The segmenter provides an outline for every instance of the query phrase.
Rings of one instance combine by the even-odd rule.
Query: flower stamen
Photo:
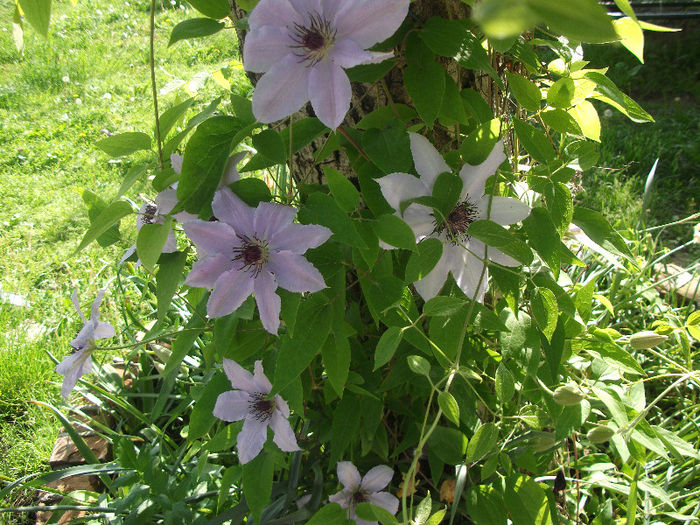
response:
[[[253,238],[243,235],[236,235],[242,241],[241,245],[233,248],[234,256],[233,261],[239,261],[243,263],[242,271],[252,271],[254,277],[259,274],[267,261],[268,252],[266,243],[254,237]]]
[[[446,231],[446,237],[456,245],[460,241],[469,237],[466,233],[471,223],[477,219],[479,214],[477,206],[468,200],[464,200],[456,205],[445,218],[436,219],[434,232],[438,235]]]
[[[272,416],[275,406],[274,401],[265,399],[266,394],[259,392],[261,393],[251,393],[250,396],[249,406],[250,408],[249,413],[258,421],[263,422],[269,420]]]
[[[295,48],[294,54],[300,58],[300,62],[307,62],[307,66],[312,67],[325,58],[335,42],[336,30],[331,24],[331,22],[323,18],[318,14],[314,14],[309,17],[309,23],[305,25],[294,23],[290,37],[296,44],[289,47]]]

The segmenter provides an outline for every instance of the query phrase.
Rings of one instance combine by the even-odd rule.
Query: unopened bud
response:
[[[592,429],[587,433],[587,439],[593,443],[602,443],[609,440],[615,433],[613,429],[609,427],[600,425],[602,426],[597,426]]]
[[[669,337],[657,333],[653,331],[644,331],[631,335],[629,341],[631,347],[638,350],[651,348],[664,342]]]
[[[581,403],[581,402],[586,396],[576,385],[569,384],[558,387],[553,394],[554,401],[558,404],[565,406],[575,406]]]

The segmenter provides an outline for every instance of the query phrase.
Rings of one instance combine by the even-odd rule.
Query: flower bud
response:
[[[631,335],[629,341],[631,347],[638,350],[651,348],[660,344],[669,338],[665,335],[662,335],[652,331],[644,331]]]
[[[587,434],[587,439],[593,443],[602,443],[609,440],[615,433],[613,429],[607,426],[599,425],[590,430]]]
[[[568,384],[559,387],[554,391],[553,398],[556,403],[565,406],[574,406],[580,404],[582,400],[587,396],[580,390],[578,386],[573,384]]]

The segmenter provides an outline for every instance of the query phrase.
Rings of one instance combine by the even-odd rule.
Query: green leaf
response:
[[[419,34],[420,39],[437,55],[448,57],[453,57],[459,53],[461,48],[466,42],[468,29],[464,22],[459,20],[449,20],[439,17],[431,17],[423,26]]]
[[[531,112],[535,112],[539,110],[542,97],[540,90],[537,86],[526,78],[520,75],[506,71],[506,78],[511,91],[520,105]]]
[[[559,250],[560,238],[559,234],[548,212],[545,208],[533,208],[530,214],[523,222],[523,226],[527,234],[529,242],[553,272],[556,278],[558,278],[560,267],[560,254]]]
[[[491,422],[487,422],[478,428],[471,440],[469,442],[466,453],[467,461],[473,463],[478,461],[485,457],[496,445],[498,437],[498,429],[495,424]]]
[[[156,278],[157,317],[159,321],[163,320],[167,314],[172,299],[181,281],[187,257],[186,253],[182,252],[175,252],[160,255],[159,267]]]
[[[406,282],[414,282],[419,280],[426,276],[435,266],[442,255],[443,246],[440,240],[433,237],[428,237],[417,244],[415,252],[411,254],[406,267],[405,276]]]
[[[234,182],[230,186],[233,192],[242,200],[251,207],[256,207],[261,202],[269,202],[273,199],[268,186],[260,179],[252,177],[247,177]]]
[[[286,162],[288,154],[280,133],[272,129],[266,129],[257,134],[252,137],[252,143],[254,148],[261,154],[275,164],[281,164]]]
[[[358,518],[368,521],[373,522],[379,521],[383,525],[396,525],[399,523],[391,513],[382,507],[361,501],[356,507],[356,511]]]
[[[19,4],[24,15],[36,31],[45,37],[47,36],[50,19],[51,7],[51,0],[19,0]]]
[[[346,519],[347,511],[339,506],[337,503],[328,503],[316,512],[306,523],[308,525],[345,525]]]
[[[89,190],[84,190],[82,194],[82,198],[88,209],[88,216],[91,222],[94,222],[101,213],[107,208],[107,204],[96,194]],[[120,240],[119,227],[119,223],[116,223],[105,232],[97,237],[98,244],[103,247],[111,245]]]
[[[216,116],[207,119],[198,126],[187,144],[184,155],[181,175],[177,189],[178,207],[181,206],[190,213],[198,213],[205,204],[210,203],[214,193],[220,182],[231,151],[232,141],[237,132],[242,129],[243,123],[238,118],[227,116]]]
[[[168,47],[181,40],[204,37],[214,34],[218,32],[226,26],[223,22],[219,22],[210,18],[195,18],[182,21],[172,29],[169,42]]]
[[[595,71],[591,71],[584,74],[585,78],[591,80],[597,84],[595,98],[605,102],[611,105],[623,113],[631,120],[635,122],[654,122],[653,118],[633,100],[628,96],[620,91],[612,80],[600,73]]]
[[[465,304],[465,302],[457,297],[449,296],[437,296],[427,301],[424,306],[423,310],[423,314],[428,317],[435,316],[450,316],[458,312]]]
[[[430,376],[430,364],[426,359],[421,356],[415,355],[411,355],[407,357],[407,361],[410,369],[416,374],[425,376],[429,378]]]
[[[218,372],[204,384],[204,388],[199,398],[195,403],[190,416],[188,439],[191,442],[202,437],[207,434],[216,420],[213,411],[216,401],[219,395],[233,388],[230,381],[223,372]]]
[[[121,218],[132,213],[131,205],[124,201],[119,200],[112,203],[108,206],[92,221],[90,226],[75,251],[80,251],[116,224],[118,224]]]
[[[537,17],[529,7],[525,0],[482,0],[474,5],[472,14],[475,21],[480,24],[486,35],[490,38],[502,39],[519,35],[533,26],[537,23]]]
[[[374,366],[373,370],[376,370],[390,361],[403,337],[403,330],[399,327],[395,326],[391,326],[383,333],[378,342],[375,350],[374,361]]]
[[[445,90],[445,72],[440,64],[432,60],[419,63],[409,62],[404,72],[404,85],[421,119],[431,128],[440,110]]]
[[[491,61],[479,38],[471,31],[467,31],[463,40],[460,44],[460,52],[455,56],[455,60],[463,67],[474,70],[480,70],[486,72],[495,82],[499,87],[504,88],[501,78],[491,65]]]
[[[439,208],[444,218],[452,211],[459,200],[463,185],[463,180],[458,176],[447,172],[439,175],[435,181],[433,187],[432,195],[439,203]]]
[[[263,509],[270,504],[274,472],[274,457],[270,454],[262,453],[257,455],[254,459],[243,465],[242,469],[243,487],[243,493],[256,523],[260,523],[260,520]]]
[[[168,237],[170,230],[170,219],[163,224],[156,223],[152,224],[146,224],[139,230],[136,243],[138,256],[145,268],[152,272],[162,252],[163,247]]]
[[[546,24],[557,33],[563,35],[572,40],[590,43],[603,43],[618,40],[610,18],[604,8],[600,6],[596,0],[568,0],[564,2],[559,0],[527,0],[528,7],[534,13]]]
[[[468,230],[468,234],[480,240],[489,246],[493,246],[522,263],[526,265],[533,261],[533,256],[531,251],[524,242],[503,227],[492,221],[486,220],[479,220],[471,224]]]
[[[579,206],[574,206],[573,222],[582,229],[591,239],[602,247],[610,251],[623,255],[633,262],[632,255],[624,240],[612,227],[603,215],[595,211]]]
[[[231,13],[231,8],[227,0],[187,0],[193,7],[206,16],[211,18],[220,19],[227,17]]]
[[[446,391],[441,391],[438,396],[438,405],[448,419],[456,425],[459,426],[459,422],[460,410],[457,402],[453,395]]]
[[[537,288],[531,300],[531,307],[534,319],[537,325],[549,341],[551,339],[557,325],[558,313],[558,307],[556,298],[553,292],[546,288]]]
[[[478,165],[485,161],[500,138],[501,122],[499,118],[494,118],[477,126],[475,130],[470,133],[460,146],[460,153],[464,162],[473,165]]]
[[[517,119],[513,119],[513,123],[515,131],[522,144],[533,159],[544,164],[548,163],[556,158],[556,153],[552,145],[547,138],[544,132],[528,124]]]
[[[366,64],[353,67],[346,70],[346,72],[351,82],[356,82],[373,83],[383,78],[396,64],[396,59],[389,59],[375,64]]]
[[[276,363],[272,394],[278,393],[301,374],[318,353],[329,334],[332,315],[331,309],[327,305],[328,299],[321,293],[316,293],[309,297],[300,305],[293,337],[284,337],[280,344]]]
[[[556,109],[540,113],[545,124],[560,133],[565,134],[566,133],[579,136],[583,134],[581,128],[574,117],[565,111],[560,109]]]
[[[412,251],[416,251],[415,235],[409,226],[405,222],[395,215],[391,214],[386,214],[378,217],[376,222],[373,223],[374,229],[380,239],[392,246]]]
[[[314,192],[307,200],[304,206],[299,213],[299,218],[302,223],[309,224],[319,224],[328,227],[333,233],[334,239],[345,244],[363,249],[368,248],[355,227],[354,222],[343,210],[339,208],[334,199],[329,195],[318,192]]]
[[[348,178],[332,168],[324,167],[324,173],[328,182],[329,187],[339,207],[346,212],[351,212],[358,208],[361,203],[361,196],[359,192]]]
[[[600,143],[601,124],[596,108],[588,100],[583,100],[567,111],[573,117],[585,136],[590,139]]]
[[[573,201],[570,191],[566,185],[562,183],[554,183],[545,191],[545,201],[550,214],[551,219],[560,236],[563,236],[567,231],[570,225],[573,215]]]
[[[351,359],[351,348],[348,338],[334,333],[333,336],[328,338],[321,349],[323,362],[329,380],[333,389],[341,398],[348,377]]]
[[[112,157],[116,157],[129,155],[137,151],[144,150],[149,150],[151,147],[151,137],[143,132],[127,132],[108,137],[97,142],[95,146],[102,150]]]
[[[453,428],[438,426],[428,440],[428,444],[429,450],[437,456],[443,462],[450,465],[458,465],[462,463],[464,459],[464,455],[467,450],[468,438],[460,431]]]
[[[514,377],[508,368],[501,362],[497,368],[495,376],[495,388],[497,397],[501,403],[505,403],[511,400],[514,394],[515,390]]]
[[[375,129],[370,129],[365,132],[362,137],[362,148],[376,166],[385,173],[400,172],[407,173],[411,171],[413,167],[413,162],[410,147],[409,137],[404,126],[399,124],[383,130]]]
[[[614,28],[618,36],[620,37],[622,45],[628,49],[633,55],[637,57],[640,62],[644,63],[643,55],[644,45],[644,37],[643,32],[638,22],[632,18],[627,17],[618,19],[613,22]]]
[[[556,108],[567,108],[571,106],[573,97],[574,97],[575,87],[574,81],[571,78],[565,77],[556,81],[549,89],[547,95],[547,100],[548,104]]]
[[[403,122],[407,122],[417,118],[417,113],[413,108],[404,104],[396,103],[394,105],[382,106],[366,115],[357,123],[356,128],[363,130],[368,130],[372,128],[384,128],[389,126],[393,120],[397,118]]]
[[[167,109],[161,113],[159,117],[160,133],[162,138],[165,138],[175,125],[183,116],[186,112],[194,103],[194,98],[190,97],[184,101]]]

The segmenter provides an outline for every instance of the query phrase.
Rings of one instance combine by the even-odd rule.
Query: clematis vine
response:
[[[253,96],[253,113],[260,122],[269,123],[295,113],[309,100],[319,120],[332,129],[336,129],[341,123],[349,108],[351,96],[350,82],[344,68],[381,61],[391,57],[394,53],[373,53],[366,49],[388,38],[396,31],[407,15],[410,0],[261,0],[247,18],[250,30],[246,37],[243,52],[245,70],[264,74],[257,83]]]
[[[95,347],[95,340],[113,337],[116,333],[111,324],[99,321],[99,308],[104,294],[104,290],[99,291],[92,305],[90,319],[86,319],[80,308],[77,296],[77,290],[75,290],[71,297],[74,307],[85,324],[74,339],[70,342],[73,352],[67,356],[56,366],[55,371],[64,376],[61,391],[62,398],[66,399],[81,376],[92,371],[92,362],[91,355]]]
[[[529,215],[531,208],[515,198],[488,195],[484,194],[486,181],[506,158],[502,143],[498,142],[485,161],[477,166],[465,164],[458,174],[463,184],[458,202],[446,217],[436,217],[432,208],[415,202],[410,203],[401,213],[401,202],[432,195],[434,183],[440,174],[451,171],[440,154],[424,136],[409,132],[411,149],[416,170],[420,177],[404,173],[392,173],[377,180],[388,203],[396,210],[395,214],[404,220],[412,229],[418,241],[428,237],[437,238],[443,242],[442,256],[430,272],[414,284],[421,297],[426,301],[438,295],[450,272],[458,285],[467,296],[481,302],[487,288],[488,275],[485,263],[489,260],[505,266],[519,266],[519,262],[495,248],[485,246],[483,242],[469,236],[467,230],[474,221],[488,219],[504,226],[521,221]]]
[[[354,519],[357,525],[377,525],[376,521],[366,521],[357,518],[355,510],[359,503],[369,503],[383,508],[392,514],[397,512],[399,505],[399,500],[391,494],[380,490],[387,486],[393,477],[394,471],[386,465],[375,466],[366,473],[364,477],[360,477],[359,471],[354,464],[348,461],[338,462],[337,469],[338,478],[344,488],[339,492],[329,497],[329,501],[337,503],[348,511],[347,518]]]
[[[255,362],[253,375],[234,361],[224,358],[223,368],[234,389],[223,393],[218,396],[213,412],[213,416],[228,422],[238,421],[244,419],[243,427],[237,438],[237,447],[239,460],[243,465],[255,458],[261,451],[267,439],[267,426],[271,427],[274,433],[273,441],[284,452],[294,452],[300,450],[288,419],[290,413],[288,405],[278,394],[272,399],[266,399],[273,386],[266,377],[260,360]]]
[[[183,225],[185,232],[197,246],[199,257],[185,281],[187,285],[213,289],[207,304],[208,317],[219,317],[230,314],[238,308],[248,296],[254,293],[263,326],[270,333],[277,334],[280,322],[281,299],[275,292],[278,286],[295,293],[315,292],[327,287],[319,271],[302,256],[308,249],[318,247],[331,236],[329,228],[317,225],[304,225],[293,223],[297,210],[292,207],[273,203],[261,202],[255,209],[249,206],[225,186],[216,192],[211,206],[218,221],[194,220]]]

